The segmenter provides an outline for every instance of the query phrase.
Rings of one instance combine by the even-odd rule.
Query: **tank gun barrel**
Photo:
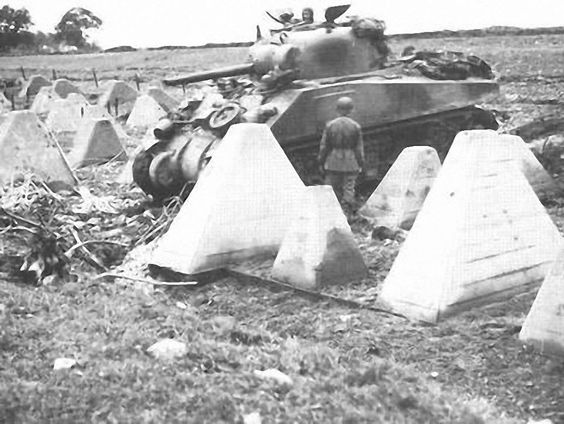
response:
[[[252,73],[254,70],[254,63],[246,63],[218,69],[198,72],[182,76],[166,79],[163,81],[165,85],[172,86],[183,85],[213,79],[242,75]]]

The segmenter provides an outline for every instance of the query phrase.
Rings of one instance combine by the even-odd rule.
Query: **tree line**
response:
[[[26,8],[15,9],[5,4],[0,10],[0,54],[4,54],[17,52],[22,53],[49,53],[75,51],[95,51],[100,49],[94,43],[89,43],[86,31],[90,29],[99,28],[102,24],[102,20],[88,10],[80,7],[71,8],[62,16],[53,33],[45,33],[41,31],[31,32],[29,28],[33,26],[32,17]]]

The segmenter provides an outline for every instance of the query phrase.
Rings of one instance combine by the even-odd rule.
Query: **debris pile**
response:
[[[170,213],[178,210],[177,202],[173,202],[170,207],[147,209],[141,205],[144,197],[138,192],[128,193],[118,192],[114,195],[96,195],[84,186],[74,189],[55,192],[33,174],[27,174],[11,184],[5,184],[0,190],[0,226],[4,243],[0,255],[5,260],[13,261],[13,266],[8,267],[13,271],[8,279],[22,280],[41,284],[55,277],[66,279],[78,273],[104,272],[119,264],[133,246],[150,241],[164,232],[172,219]],[[101,182],[89,181],[89,185],[97,192],[108,192]],[[110,168],[109,164],[99,168]]]

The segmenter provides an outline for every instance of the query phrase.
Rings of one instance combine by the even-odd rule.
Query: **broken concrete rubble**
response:
[[[292,284],[297,287],[308,289],[317,289],[324,285],[349,283],[361,280],[367,276],[367,269],[346,218],[331,186],[312,186],[305,189],[299,214],[292,218],[273,266],[272,275],[275,279]]]
[[[383,285],[381,298],[396,311],[415,319],[433,322],[478,305],[490,303],[538,287],[561,244],[561,236],[524,176],[511,161],[484,160],[483,145],[497,142],[497,133],[485,130],[459,132],[423,206]]]
[[[304,185],[268,127],[263,124],[237,124],[230,128],[169,229],[159,242],[151,260],[152,264],[186,274],[195,274],[224,267],[231,263],[258,256],[273,256],[278,251],[288,225],[299,211]]]

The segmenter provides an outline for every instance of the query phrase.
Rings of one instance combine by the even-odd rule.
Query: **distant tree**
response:
[[[5,33],[18,33],[21,31],[25,31],[34,23],[32,23],[30,14],[28,10],[24,8],[18,9],[17,10],[5,4],[0,10],[0,32]]]
[[[66,43],[66,44],[78,47],[83,47],[87,45],[85,33],[86,30],[94,28],[99,28],[103,21],[88,10],[80,7],[75,7],[65,13],[55,28],[57,39]]]

